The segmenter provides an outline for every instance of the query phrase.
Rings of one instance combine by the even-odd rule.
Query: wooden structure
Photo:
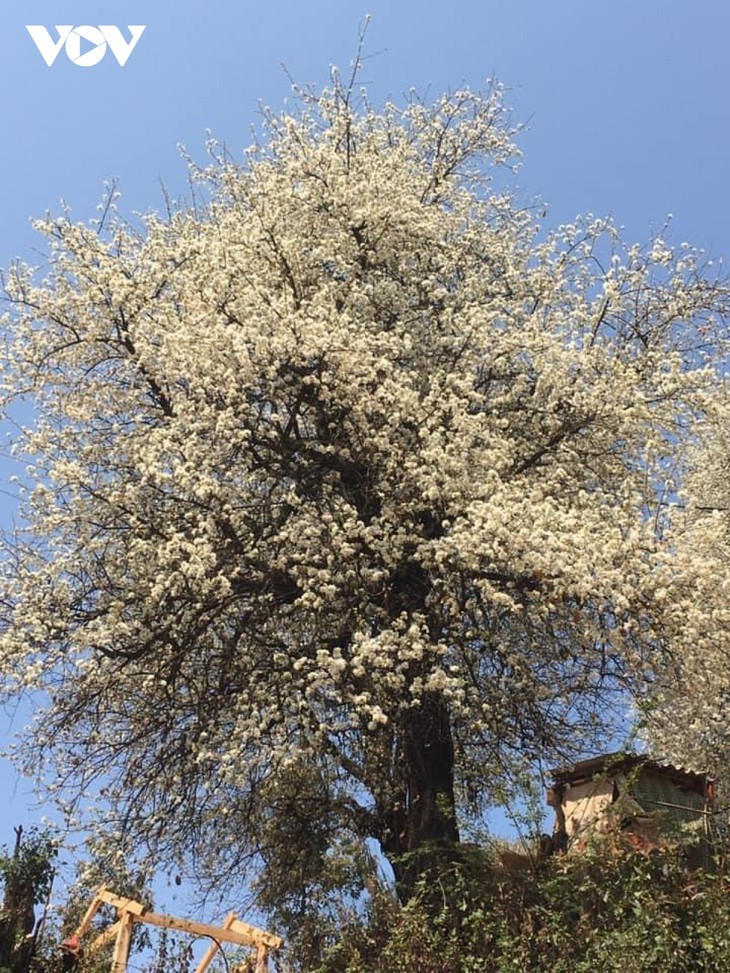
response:
[[[195,973],[205,973],[224,942],[252,948],[255,952],[255,973],[264,973],[268,968],[269,951],[279,949],[282,944],[281,938],[242,921],[232,912],[221,925],[217,926],[155,913],[148,910],[136,900],[120,897],[103,887],[95,895],[75,932],[64,944],[66,952],[92,954],[113,943],[111,973],[126,973],[133,927],[136,922],[174,930],[197,937],[208,937],[212,942],[195,969]],[[82,942],[89,933],[95,916],[104,904],[114,907],[118,914],[115,922],[85,946]]]
[[[618,830],[636,838],[637,844],[657,845],[666,835],[680,833],[696,838],[706,851],[712,833],[714,781],[705,774],[658,762],[645,755],[625,753],[611,753],[553,770],[554,784],[548,791],[548,802],[555,810],[553,841],[554,848],[565,850],[581,845],[588,836]]]

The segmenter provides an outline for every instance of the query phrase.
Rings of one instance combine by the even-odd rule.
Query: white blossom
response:
[[[224,160],[194,174],[209,202],[131,227],[118,219],[100,233],[63,215],[38,222],[51,250],[43,272],[18,265],[9,272],[2,385],[5,404],[30,400],[34,418],[12,446],[27,467],[23,526],[7,542],[2,574],[0,662],[6,690],[39,689],[49,701],[27,750],[56,762],[61,781],[86,791],[96,779],[125,833],[155,847],[242,855],[257,850],[281,782],[326,777],[342,822],[394,856],[428,837],[421,809],[432,801],[437,839],[456,835],[435,799],[496,793],[514,761],[577,752],[609,715],[609,691],[642,693],[659,665],[666,611],[708,647],[724,643],[728,609],[702,588],[696,605],[676,582],[675,545],[664,537],[666,489],[681,475],[684,446],[716,393],[713,363],[725,293],[702,275],[701,257],[660,237],[645,248],[624,245],[611,223],[590,217],[540,237],[529,211],[502,189],[500,172],[516,152],[498,87],[485,97],[462,90],[434,103],[357,110],[339,87],[304,102],[300,116],[267,115],[267,135],[239,167]],[[703,526],[703,560],[726,558]],[[239,843],[222,852],[216,814]],[[392,821],[395,807],[408,809],[402,835]]]

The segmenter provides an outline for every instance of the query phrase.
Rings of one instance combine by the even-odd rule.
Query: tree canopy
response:
[[[672,534],[673,568],[666,594],[668,604],[664,620],[664,638],[668,648],[663,666],[659,666],[648,689],[643,714],[646,734],[658,751],[681,763],[699,766],[718,776],[723,794],[727,794],[727,770],[730,758],[729,708],[730,704],[730,578],[730,428],[726,384],[723,380],[701,423],[697,424],[687,459],[687,470],[678,500],[683,516],[675,517]]]
[[[102,797],[98,821],[125,841],[147,844],[156,855],[192,856],[221,880],[254,861],[275,865],[305,888],[341,842],[375,840],[392,864],[404,899],[421,872],[454,853],[461,829],[536,759],[566,759],[610,732],[612,698],[620,720],[668,657],[663,631],[674,558],[664,510],[675,494],[694,425],[713,399],[726,291],[699,254],[660,235],[644,247],[625,244],[610,222],[590,217],[550,232],[510,188],[515,135],[499,87],[373,109],[340,83],[320,94],[301,92],[296,114],[267,113],[264,134],[238,164],[221,155],[193,174],[200,189],[194,202],[130,225],[111,211],[89,226],[62,215],[38,223],[51,248],[44,268],[13,267],[6,276],[4,392],[6,405],[29,399],[34,415],[13,446],[25,464],[22,526],[5,540],[0,657],[6,693],[40,689],[48,703],[25,745],[31,759],[51,761],[61,791]]]

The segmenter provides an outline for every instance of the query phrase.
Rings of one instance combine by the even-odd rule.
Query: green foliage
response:
[[[303,762],[291,766],[288,776],[267,784],[266,813],[261,815],[258,831],[263,848],[261,869],[253,886],[258,905],[269,915],[272,928],[287,930],[287,942],[303,964],[315,963],[325,948],[335,940],[344,910],[356,909],[364,889],[375,881],[376,867],[367,847],[352,834],[339,826],[337,818],[337,796],[324,778]]]
[[[177,937],[167,929],[162,929],[157,939],[157,943],[152,960],[143,969],[142,973],[188,973],[192,968],[192,950],[190,937]]]
[[[19,826],[16,830],[16,841],[12,854],[5,845],[0,851],[0,883],[3,889],[2,906],[0,910],[0,973],[29,973],[39,958],[41,945],[34,907],[46,901],[50,892],[54,874],[57,846],[49,832],[31,828],[26,832]]]
[[[52,881],[57,853],[57,844],[48,831],[31,828],[27,832],[19,831],[15,850],[11,853],[5,845],[0,851],[0,882],[4,888],[6,899],[13,896],[15,890],[22,888],[29,890],[34,905],[45,901],[49,893]]]
[[[592,973],[596,970],[608,973],[723,973],[730,968],[730,884],[726,869],[690,871],[686,865],[686,849],[679,843],[648,851],[638,850],[620,836],[575,854],[554,857],[514,872],[474,856],[441,881],[442,908],[433,913],[433,887],[401,907],[382,891],[372,898],[365,920],[352,914],[343,924],[341,934],[316,967],[298,966],[309,973],[474,973]]]

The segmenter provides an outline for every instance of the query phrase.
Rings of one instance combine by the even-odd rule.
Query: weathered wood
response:
[[[212,942],[196,968],[195,973],[205,973],[219,949],[218,942]],[[225,930],[230,929],[236,918],[236,912],[231,912],[224,921],[221,928]]]
[[[111,973],[126,973],[128,960],[130,949],[134,918],[132,912],[125,912],[122,916],[120,921],[112,959]]]

